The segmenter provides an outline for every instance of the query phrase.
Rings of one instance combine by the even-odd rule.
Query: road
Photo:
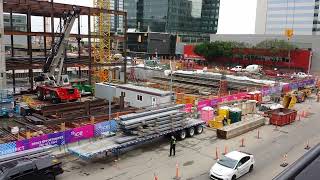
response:
[[[71,158],[65,161],[64,165],[66,172],[61,176],[56,179],[61,180],[83,180],[87,179],[98,180],[126,180],[130,179],[139,180],[154,179],[154,175],[158,176],[159,180],[163,180],[173,179],[176,173],[176,164],[178,164],[180,178],[186,180],[208,180],[208,171],[215,161],[215,151],[217,147],[220,155],[226,146],[228,151],[233,150],[241,150],[249,152],[255,155],[256,163],[254,170],[251,174],[246,175],[240,179],[247,180],[255,179],[264,180],[270,180],[284,169],[280,165],[284,154],[288,154],[288,164],[292,163],[306,152],[304,148],[305,144],[309,141],[310,146],[320,142],[320,137],[319,132],[320,128],[319,114],[320,104],[312,100],[312,102],[300,104],[296,107],[297,109],[310,108],[310,112],[316,112],[309,117],[290,125],[275,129],[273,125],[267,125],[238,137],[228,140],[221,140],[217,139],[214,130],[206,129],[204,133],[193,138],[189,138],[183,141],[179,141],[177,145],[177,153],[176,157],[168,157],[169,146],[167,139],[162,139],[155,142],[130,151],[122,155],[118,161],[112,161],[109,159],[100,159],[95,161],[89,162],[78,160]],[[241,138],[245,138],[245,147],[239,147]],[[261,136],[261,140],[256,137],[258,129]]]

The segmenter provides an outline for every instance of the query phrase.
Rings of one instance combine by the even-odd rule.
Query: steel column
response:
[[[27,38],[28,49],[29,61],[29,82],[31,87],[30,88],[32,91],[33,89],[33,75],[32,62],[33,64],[32,59],[32,39],[31,35],[28,35]],[[30,33],[31,31],[31,10],[29,7],[27,15],[27,32]]]
[[[91,16],[90,9],[89,7],[88,22],[88,43],[89,49],[88,47],[89,53],[89,73],[88,71],[89,75],[89,84],[93,83],[92,82],[92,58],[91,60],[92,56],[91,41]]]
[[[54,4],[53,0],[51,0],[51,28],[52,40],[51,47],[53,45],[55,37],[54,32],[55,32],[54,29],[54,17],[53,13],[54,9]]]
[[[12,70],[12,74],[13,88],[13,94],[17,93],[16,92],[16,85],[15,76],[15,72],[16,71]],[[14,38],[12,34],[11,37],[11,57],[14,57]],[[12,18],[13,20],[12,8],[10,11],[10,30],[13,31],[13,23]]]
[[[81,53],[81,39],[80,35],[81,31],[80,16],[78,18],[78,35],[77,39],[78,43],[78,57],[80,63]],[[81,78],[81,68],[79,65],[79,70],[78,68],[79,73],[78,75],[80,80]]]
[[[124,16],[124,40],[123,44],[124,54],[124,83],[127,83],[127,43],[126,43],[128,38],[127,37],[127,12]]]
[[[47,50],[46,46],[47,48],[46,40],[47,40],[46,36],[43,36],[44,40],[43,38],[44,44],[44,55],[46,59],[47,57]],[[44,32],[45,34],[47,30],[46,27],[46,18],[44,15],[43,20],[43,24]]]

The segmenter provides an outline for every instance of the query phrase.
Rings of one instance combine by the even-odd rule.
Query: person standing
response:
[[[227,126],[228,125],[228,121],[225,115],[223,121],[223,126]]]
[[[172,156],[172,150],[173,152],[173,156],[175,156],[175,150],[176,142],[176,138],[173,136],[171,136],[170,145],[170,155],[168,156]]]

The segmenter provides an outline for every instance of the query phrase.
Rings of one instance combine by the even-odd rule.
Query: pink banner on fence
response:
[[[202,100],[204,101],[199,101],[198,104],[198,109],[197,107],[198,111],[202,109],[203,107],[210,106],[211,105],[211,101],[209,100]]]
[[[80,128],[75,128],[71,130],[65,131],[65,142],[68,143],[76,142],[80,140],[92,138],[94,135],[94,126],[92,125],[85,125],[87,126],[78,127]]]
[[[192,104],[185,104],[185,112],[190,113],[192,109]]]

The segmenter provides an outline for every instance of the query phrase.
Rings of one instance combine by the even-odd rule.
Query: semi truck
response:
[[[54,156],[50,154],[50,147],[45,148],[41,147],[34,149],[1,156],[0,159],[0,180],[45,180],[43,179],[50,180],[55,180],[58,175],[63,173],[62,165]]]

